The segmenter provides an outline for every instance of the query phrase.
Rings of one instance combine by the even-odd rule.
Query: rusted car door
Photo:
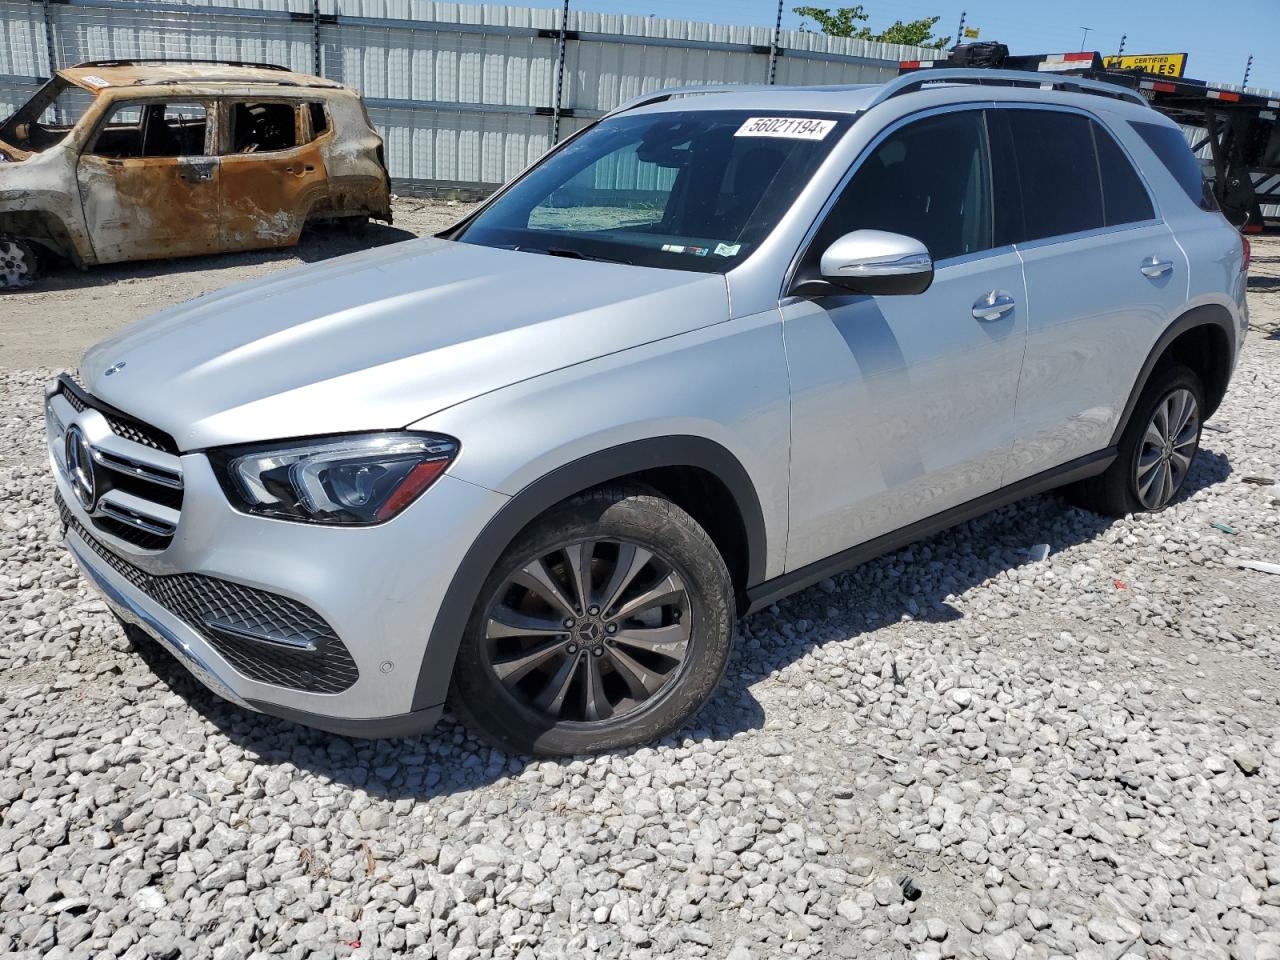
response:
[[[150,100],[120,103],[110,110],[82,153],[77,164],[78,187],[96,260],[101,263],[201,254],[221,250],[220,161],[215,152],[211,105],[197,100],[168,101]]]
[[[312,134],[309,112],[296,101],[235,99],[220,103],[222,135],[221,177],[224,207],[222,230],[224,248],[229,250],[292,245],[296,243],[312,205],[327,194],[327,173],[324,160]]]

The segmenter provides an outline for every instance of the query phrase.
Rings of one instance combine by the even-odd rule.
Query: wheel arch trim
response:
[[[748,587],[764,581],[767,549],[763,510],[749,474],[735,455],[719,444],[703,437],[683,435],[640,439],[595,452],[556,468],[520,490],[492,517],[466,551],[445,592],[429,633],[414,692],[412,710],[417,711],[442,704],[446,698],[455,658],[480,587],[507,546],[531,522],[554,505],[586,489],[646,470],[668,467],[691,467],[706,470],[723,482],[733,498],[743,524],[748,555]]]
[[[1174,340],[1191,330],[1200,327],[1215,327],[1220,329],[1226,337],[1229,351],[1228,376],[1230,369],[1230,358],[1235,356],[1237,348],[1235,324],[1229,311],[1224,306],[1217,304],[1207,304],[1192,308],[1181,315],[1168,326],[1156,341],[1145,360],[1136,379],[1111,438],[1110,446],[1117,446],[1129,423],[1134,409],[1154,370]]]

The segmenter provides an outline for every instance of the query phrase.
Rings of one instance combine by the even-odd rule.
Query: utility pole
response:
[[[962,11],[956,37],[956,44],[958,45],[963,42],[964,29],[966,20],[967,13],[966,11]]]
[[[1127,34],[1122,35],[1117,53],[1118,57],[1123,55],[1127,38]]]
[[[1083,32],[1080,50],[1082,52],[1084,51],[1088,33],[1092,32],[1093,28],[1083,26],[1080,28]]]
[[[1248,58],[1244,74],[1244,78],[1241,85],[1247,87],[1249,80],[1253,58],[1251,54]]]

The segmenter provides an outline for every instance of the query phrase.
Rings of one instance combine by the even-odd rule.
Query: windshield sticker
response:
[[[108,81],[96,75],[86,75],[81,78],[82,83],[98,89],[106,88],[110,85]]]
[[[741,248],[741,244],[734,244],[718,243],[714,251],[716,255],[724,257],[732,257],[736,255]]]
[[[705,247],[686,245],[664,244],[661,248],[662,252],[690,254],[697,256],[706,256],[709,252],[709,248]]]
[[[823,140],[836,125],[836,121],[810,118],[778,117],[753,117],[746,120],[734,135],[740,137],[767,137],[806,140]]]

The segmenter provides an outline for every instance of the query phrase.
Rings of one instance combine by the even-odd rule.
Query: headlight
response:
[[[458,453],[459,442],[446,436],[418,433],[388,433],[340,437],[282,445],[259,445],[210,451],[210,458],[232,504],[245,512],[285,519],[328,524],[374,524],[389,520],[411,503],[439,477]]]

